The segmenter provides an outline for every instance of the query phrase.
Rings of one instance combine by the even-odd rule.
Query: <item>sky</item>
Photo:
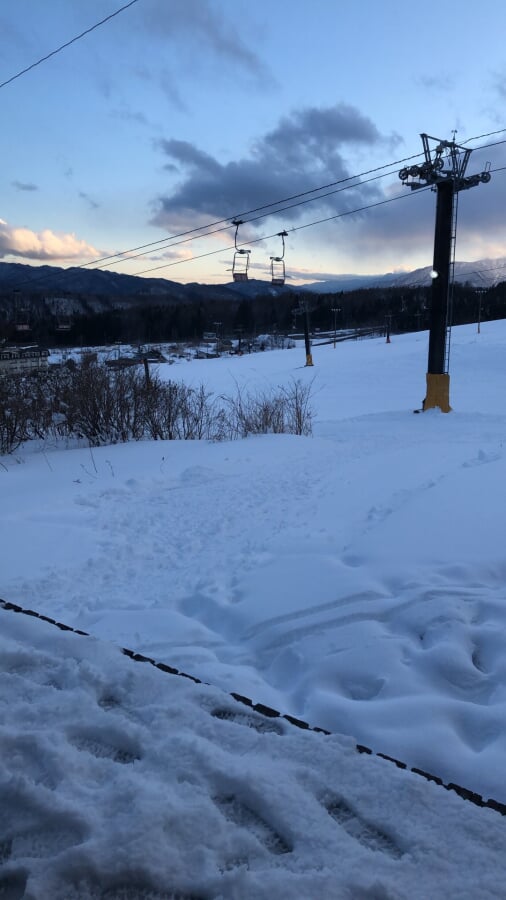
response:
[[[506,603],[504,542],[506,461],[504,404],[506,320],[452,328],[451,414],[433,410],[414,416],[425,386],[427,331],[325,345],[313,342],[314,367],[304,367],[304,346],[151,366],[151,377],[204,390],[218,412],[232,398],[287,397],[308,388],[313,434],[266,433],[235,440],[140,440],[92,447],[63,429],[65,414],[53,418],[50,432],[0,457],[0,810],[0,897],[63,900],[425,900],[498,900],[505,897],[505,819],[493,809],[483,809],[408,770],[415,768],[506,805]],[[259,715],[232,692],[326,730],[329,735],[292,727],[287,718]],[[4,608],[4,600],[89,634],[86,638]],[[122,646],[190,676],[184,679],[119,654]],[[405,770],[375,755],[355,753],[357,743],[405,763]]]
[[[506,12],[500,0],[485,0],[478,14],[469,15],[461,4],[426,2],[421,16],[395,0],[337,3],[332,0],[258,0],[137,0],[131,6],[32,70],[0,88],[4,140],[1,144],[2,202],[0,209],[0,260],[71,267],[121,253],[126,255],[101,264],[118,271],[190,282],[226,283],[231,280],[234,236],[233,217],[243,217],[238,243],[250,249],[250,275],[268,279],[270,257],[281,253],[280,231],[287,230],[285,263],[288,277],[294,284],[347,273],[368,274],[410,269],[432,264],[435,196],[431,191],[412,192],[398,180],[399,160],[421,152],[420,132],[459,142],[506,128],[506,52],[503,39]],[[62,0],[19,0],[0,9],[0,84],[119,9],[122,0],[93,0],[70,4]],[[506,255],[505,171],[496,171],[489,182],[460,196],[457,259],[470,261]],[[468,173],[506,165],[506,131],[468,145],[497,144],[472,154]],[[218,222],[219,233],[169,244],[167,238]],[[307,203],[275,213],[274,202],[310,191]],[[351,178],[338,193],[323,198],[315,189]],[[252,210],[269,204],[271,213],[248,224]],[[387,167],[373,176],[353,177],[382,166]],[[127,251],[149,244],[141,257]]]

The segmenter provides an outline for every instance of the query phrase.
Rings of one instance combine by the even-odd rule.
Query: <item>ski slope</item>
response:
[[[22,883],[34,897],[428,897],[503,897],[504,821],[496,812],[480,809],[386,762],[354,753],[356,741],[505,803],[504,759],[506,743],[505,435],[505,322],[453,329],[451,414],[412,415],[425,393],[426,333],[314,348],[314,368],[305,368],[302,348],[160,367],[159,375],[205,385],[217,395],[301,381],[312,384],[313,438],[270,434],[232,443],[152,442],[98,448],[25,447],[0,464],[2,570],[0,596],[88,632],[99,641],[56,632],[54,627],[0,610],[3,646],[2,795],[15,823],[0,838],[11,897]],[[333,737],[296,732],[286,724],[271,730],[229,711],[232,690],[333,732]],[[120,657],[113,645],[130,647],[208,682],[209,687],[183,683]],[[50,822],[51,839],[42,840],[43,822]]]

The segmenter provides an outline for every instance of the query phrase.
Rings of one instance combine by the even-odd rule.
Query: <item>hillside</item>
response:
[[[292,285],[289,272],[285,286],[272,286],[269,280],[252,279],[244,283],[229,282],[222,285],[211,285],[195,283],[184,284],[163,278],[147,278],[118,273],[109,270],[74,267],[66,269],[46,265],[38,267],[16,263],[0,263],[0,296],[16,290],[25,295],[44,295],[57,293],[65,295],[107,298],[108,307],[126,302],[182,302],[196,298],[217,299],[266,295],[277,297],[292,291],[310,291],[322,293],[349,291],[366,288],[411,287],[429,286],[431,266],[407,272],[366,275],[345,274],[300,286]],[[506,256],[495,259],[482,259],[471,263],[459,261],[455,262],[455,278],[457,282],[470,284],[475,287],[489,288],[506,279]]]

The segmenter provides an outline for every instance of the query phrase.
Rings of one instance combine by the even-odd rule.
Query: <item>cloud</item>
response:
[[[82,199],[86,201],[90,208],[95,209],[99,208],[101,204],[96,201],[87,193],[83,191],[79,191],[78,196]]]
[[[404,198],[369,211],[360,218],[350,216],[342,230],[343,238],[338,241],[358,260],[368,260],[370,266],[388,268],[409,264],[414,258],[418,258],[420,264],[428,265],[432,262],[436,206],[436,194],[431,190],[411,192],[398,181],[385,186],[385,196]],[[460,260],[506,255],[506,223],[504,217],[506,198],[506,171],[493,172],[506,166],[506,147],[502,145],[491,148],[477,149],[471,155],[467,171],[469,175],[483,171],[488,161],[492,161],[492,182],[459,192],[456,256]]]
[[[502,69],[497,71],[493,74],[493,78],[492,85],[493,89],[498,95],[501,100],[504,100],[506,97],[506,68],[503,67]]]
[[[169,249],[157,254],[152,254],[145,257],[146,260],[153,261],[180,261],[192,259],[193,255],[191,249],[175,249],[173,250]]]
[[[455,89],[455,79],[448,69],[432,76],[428,75],[421,75],[414,78],[414,83],[423,88],[431,92],[449,92]]]
[[[267,68],[254,50],[249,47],[232,21],[224,15],[219,3],[212,0],[171,0],[170,4],[156,0],[150,0],[142,19],[151,34],[164,41],[173,41],[182,37],[185,39],[185,52],[192,43],[195,50],[201,55],[203,48],[211,51],[221,63],[231,63],[264,84],[272,84],[273,80]],[[200,60],[195,56],[192,61],[195,66]]]
[[[4,221],[0,219],[0,258],[14,256],[27,259],[46,260],[63,260],[87,257],[96,257],[100,255],[98,250],[84,241],[79,239],[73,234],[58,234],[48,229],[37,233],[27,228],[18,228],[10,226]]]
[[[257,209],[280,198],[293,196],[326,183],[334,183],[353,174],[343,154],[378,145],[390,145],[395,138],[382,136],[372,121],[345,103],[326,108],[306,108],[283,117],[275,128],[256,141],[248,157],[224,164],[191,143],[174,139],[160,141],[159,146],[168,161],[167,168],[172,172],[176,166],[183,177],[172,193],[158,198],[153,223],[171,229],[198,223],[199,217],[220,218],[234,217],[250,209]],[[345,209],[361,204],[364,199],[379,196],[378,187],[358,185],[350,190],[315,202],[310,208]],[[283,221],[299,219],[305,210],[303,205],[282,213]]]
[[[347,178],[360,167],[355,161],[361,150],[391,150],[390,138],[381,135],[373,122],[354,108],[342,104],[328,109],[303,109],[281,119],[277,126],[256,141],[246,157],[224,163],[194,144],[176,139],[161,141],[158,145],[168,163],[167,177],[179,177],[172,191],[158,197],[152,222],[169,230],[191,229],[221,219],[228,220],[280,198],[293,196],[325,183],[329,184]],[[240,242],[258,239],[258,235],[287,229],[336,215],[349,214],[296,234],[288,257],[291,263],[297,259],[297,247],[313,247],[326,252],[325,269],[335,265],[335,270],[379,272],[432,264],[436,200],[433,190],[411,191],[401,183],[395,170],[392,175],[369,183],[353,183],[349,189],[325,197],[322,190],[313,202],[277,213],[274,206],[270,213],[275,219],[244,222],[239,234]],[[484,171],[488,160],[492,165],[492,181],[459,193],[457,258],[461,260],[506,255],[506,144],[473,150],[468,167],[468,174]],[[388,154],[383,152],[377,163],[388,161]],[[357,214],[353,210],[367,206],[372,207]],[[333,262],[328,261],[329,248]],[[233,240],[233,228],[228,235]]]
[[[135,111],[125,107],[111,110],[110,114],[112,118],[122,121],[131,122],[145,126],[152,126],[145,114],[139,111]]]
[[[11,182],[11,185],[15,188],[20,191],[26,191],[30,192],[39,190],[39,186],[32,183],[28,183],[22,182],[16,180]]]

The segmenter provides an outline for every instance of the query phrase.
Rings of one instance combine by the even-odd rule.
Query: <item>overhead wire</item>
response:
[[[370,169],[357,175],[347,177],[237,214],[234,218],[250,217],[245,224],[312,202],[318,201],[339,192],[366,184],[394,173],[386,172],[364,181],[357,181],[367,175],[376,173],[419,157],[423,153],[419,153]],[[230,219],[224,218],[199,227],[93,260],[78,267],[83,269],[94,265],[98,270],[105,267],[99,263],[128,261],[149,254],[156,247],[160,250],[165,250],[192,240],[210,236],[229,229],[229,225],[224,225]],[[0,89],[6,86],[51,58],[78,41],[138,2],[140,0],[129,0],[129,2],[4,81],[0,83]],[[292,228],[293,232],[374,208],[404,197],[399,196],[341,213]],[[135,275],[140,275],[223,252],[227,247],[214,251],[143,270]],[[466,139],[461,145],[506,132],[506,127]],[[506,139],[478,147],[472,149],[484,149],[506,143]],[[257,243],[275,236],[275,234],[248,241],[248,245]],[[339,184],[347,186],[331,191],[326,190]],[[28,283],[43,280],[44,276],[39,279],[30,279]],[[225,226],[211,231],[217,225]],[[251,216],[258,211],[261,215]],[[296,199],[298,203],[288,203]]]
[[[292,227],[289,233],[296,232],[311,227],[381,206],[400,200],[406,199],[415,195],[412,193],[400,195],[350,210],[301,225]],[[230,249],[234,249],[234,244],[230,246],[211,251],[186,259],[173,261],[163,265],[150,268],[137,273],[138,276],[154,271],[165,268],[224,252]],[[259,243],[277,236],[277,232],[269,235],[264,235],[258,238],[237,244],[238,247]],[[416,195],[421,194],[430,189],[430,186],[417,190]]]
[[[359,187],[372,181],[395,174],[394,167],[424,155],[420,152],[364,171],[355,175],[349,176],[251,209],[237,214],[237,218],[244,216],[252,216],[243,223],[245,224],[312,202],[316,202],[341,191]],[[89,261],[71,269],[94,266],[98,269],[106,268],[101,263],[116,261],[116,264],[146,255],[156,247],[158,251],[166,250],[195,239],[205,238],[230,229],[230,218],[227,217],[150,242]],[[292,232],[308,227],[391,202],[402,197],[397,197],[362,207],[291,229]],[[221,249],[171,262],[135,273],[135,276],[208,256],[232,248]],[[475,136],[465,141],[477,140],[500,133],[506,132],[506,128],[497,131]],[[43,276],[19,282],[18,286],[42,281],[51,276]],[[506,143],[506,139],[477,147],[471,149],[484,149]],[[249,241],[248,244],[257,243],[275,236],[277,232],[272,235]],[[378,172],[384,173],[363,181],[357,180]],[[133,0],[112,15],[117,14],[138,0]],[[322,192],[337,185],[346,185],[333,191]],[[270,210],[254,217],[250,214]],[[299,201],[282,207],[291,200]],[[212,231],[208,230],[219,225],[223,226]],[[501,171],[501,167],[492,171]],[[69,270],[64,269],[62,274]]]
[[[506,128],[502,128],[497,130],[487,133],[476,136],[471,137],[467,139],[461,143],[462,146],[474,140],[477,140],[488,137],[498,134],[506,132]]]
[[[361,207],[353,210],[347,211],[309,223],[294,227],[290,229],[291,233],[349,215],[367,210],[379,206],[409,197],[415,195],[412,193],[401,195]],[[234,245],[202,254],[164,264],[160,266],[148,268],[136,273],[136,276],[144,275],[151,271],[157,271],[161,269],[170,267],[220,253],[230,249],[234,249]],[[247,246],[267,240],[277,236],[277,232],[273,234],[264,236],[257,239],[253,239],[236,245],[242,247]],[[427,187],[419,189],[415,194],[418,195],[433,188],[429,184]],[[490,173],[494,173],[506,170],[506,166],[492,169]],[[226,229],[220,229],[221,232]]]
[[[424,154],[419,153],[369,169],[363,172],[328,183],[252,209],[238,214],[239,217],[270,209],[272,212],[249,219],[244,224],[267,216],[280,213],[286,208],[291,208],[321,199],[334,193],[360,186],[376,179],[394,174],[395,170],[389,171],[362,182],[357,180],[364,176],[385,170],[416,158]],[[88,268],[93,265],[98,269],[104,267],[99,264],[116,260],[118,264],[123,261],[128,261],[137,250],[144,251],[148,248],[156,248],[160,251],[190,240],[205,237],[230,229],[230,217],[222,219],[151,242],[121,251],[117,253],[95,259],[74,268]],[[18,282],[17,286],[21,286],[47,280],[51,275],[42,275],[37,277]],[[288,206],[273,210],[272,207],[280,207],[284,203],[300,198],[308,198]],[[345,187],[324,194],[320,192],[337,185],[345,185]],[[223,228],[204,232],[204,229],[227,223]],[[142,251],[138,256],[147,255]],[[186,238],[178,242],[177,238]],[[310,193],[317,196],[309,197]]]
[[[0,83],[0,89],[6,86],[51,58],[110,20],[139,1],[140,0],[132,0],[115,11],[60,46],[23,69],[4,81]]]
[[[386,177],[395,172],[389,172],[374,176],[372,178],[361,181],[321,194],[317,197],[311,197],[283,207],[273,212],[266,212],[248,219],[242,224],[248,224],[281,212],[295,208],[318,200],[323,199],[353,188],[359,188],[376,180]],[[227,231],[232,227],[227,219],[226,220],[229,224],[197,236],[193,235],[183,238],[180,240],[166,239],[173,241],[165,247],[158,248],[159,250],[168,249],[191,241],[197,238],[210,236]],[[138,253],[128,253],[124,261],[135,259],[153,252],[151,248]],[[105,267],[100,265],[95,268],[98,270]],[[265,207],[259,207],[260,210]]]
[[[377,179],[373,178],[358,183],[357,179],[397,166],[422,156],[424,152],[420,152],[365,171],[358,174],[341,179],[254,208],[236,214],[233,218],[241,218],[263,210],[272,210],[264,215],[247,219],[244,224],[264,218],[268,215],[273,215],[309,202],[313,202],[339,192],[344,188],[322,194],[321,192],[333,187],[351,182],[356,182],[356,184],[348,184],[349,188],[357,187]],[[141,245],[82,264],[81,268],[93,266],[104,268],[98,264],[114,260],[120,261],[134,259],[147,254],[141,251],[156,247],[160,250],[188,242],[188,240],[177,240],[181,238],[196,239],[212,235],[229,229],[230,218],[226,217],[206,224],[193,229],[174,234],[158,240]],[[506,128],[498,131],[469,138],[467,142],[500,133],[505,132]],[[309,195],[317,195],[279,209],[272,209],[293,200],[309,197]],[[505,143],[506,139],[486,145],[473,149],[483,149]],[[228,224],[222,228],[211,231],[207,230],[224,223]],[[387,177],[395,172],[391,171],[375,177]]]
[[[267,214],[277,214],[287,208],[291,208],[309,202],[316,201],[335,192],[324,194],[318,193],[333,187],[355,181],[358,183],[348,185],[349,188],[358,187],[366,182],[360,182],[356,180],[366,176],[417,158],[424,154],[420,152],[365,171],[360,173],[337,180],[251,209],[234,214],[233,218],[238,219],[270,208],[272,212]],[[81,266],[86,267],[123,256],[183,237],[193,235],[198,238],[207,236],[207,232],[203,234],[196,233],[227,222],[226,228],[220,230],[226,230],[230,227],[231,217],[224,217],[193,229],[178,233],[104,257],[86,263]],[[293,201],[311,195],[318,194],[306,200],[301,200],[300,204],[295,203],[290,207],[284,207],[280,209],[271,209]],[[385,177],[395,172],[385,172],[376,178]],[[256,219],[248,219],[245,224]],[[266,216],[257,216],[261,218]]]

